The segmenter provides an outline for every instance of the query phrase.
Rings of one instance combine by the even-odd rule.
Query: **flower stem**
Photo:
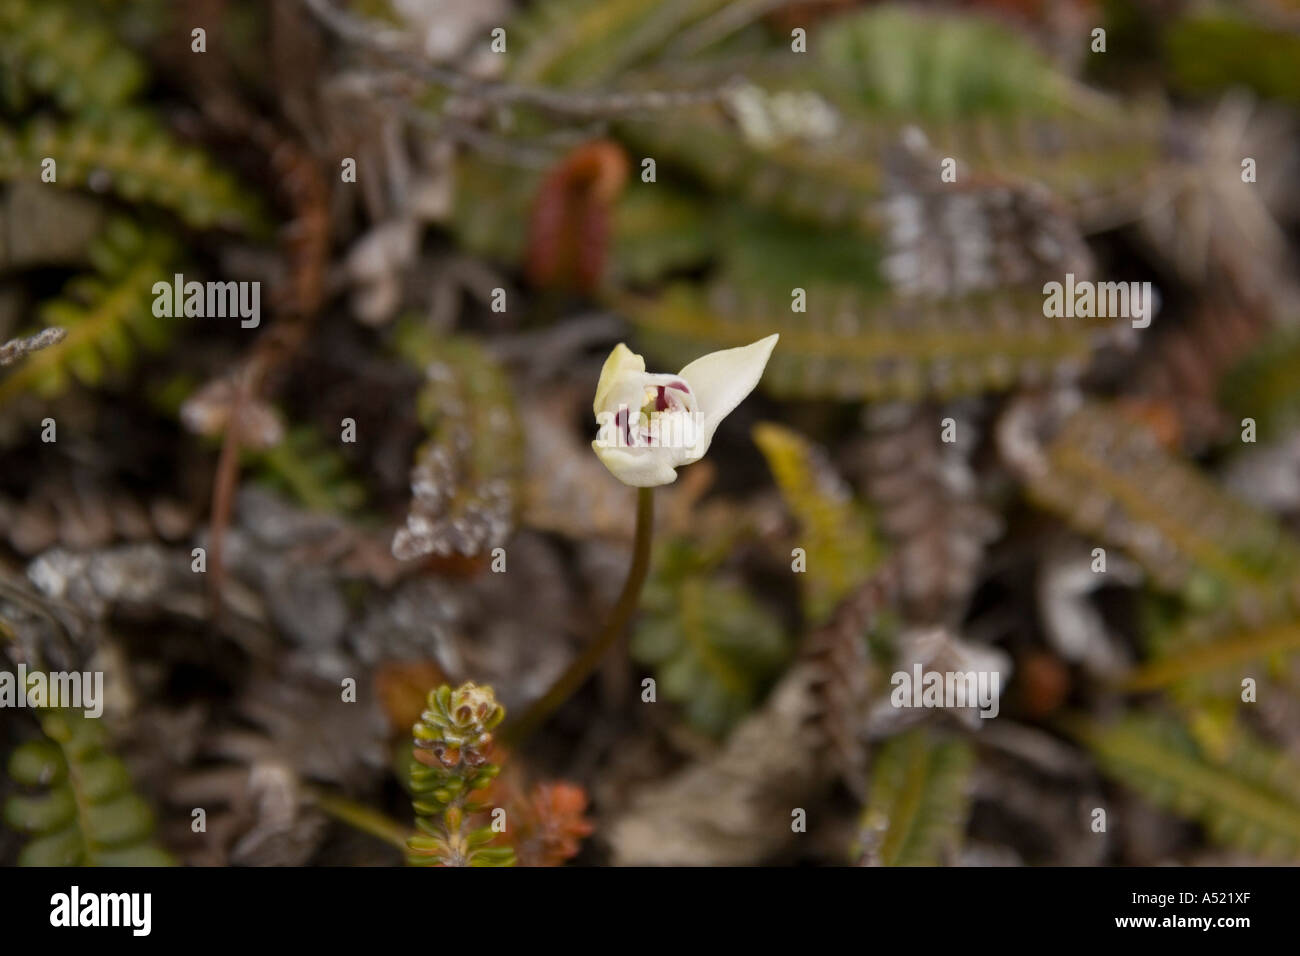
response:
[[[311,787],[309,793],[313,803],[325,813],[361,831],[369,834],[405,852],[410,830],[380,813],[365,806],[317,787]]]
[[[530,735],[588,679],[610,648],[623,632],[639,601],[639,597],[649,568],[653,533],[653,488],[643,487],[638,489],[637,515],[633,557],[622,591],[601,632],[570,665],[550,689],[533,703],[517,722],[508,722],[502,733],[505,743],[515,746]]]

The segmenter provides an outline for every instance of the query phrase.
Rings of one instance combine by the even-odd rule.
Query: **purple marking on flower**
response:
[[[669,406],[669,402],[665,391],[670,388],[684,393],[685,394],[690,394],[690,389],[684,382],[676,381],[664,386],[657,386],[657,395],[655,401],[655,411],[665,411]]]
[[[629,416],[629,410],[625,407],[621,407],[616,414],[615,421],[616,426],[622,433],[627,446],[633,445]]]

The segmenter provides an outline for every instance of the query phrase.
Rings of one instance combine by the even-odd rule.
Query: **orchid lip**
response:
[[[629,449],[650,449],[661,448],[686,449],[693,446],[702,428],[703,417],[701,413],[690,410],[682,405],[670,404],[656,411],[648,404],[633,418],[631,409],[623,405],[613,415],[612,422],[618,436],[617,446]]]
[[[669,389],[681,391],[689,395],[690,391],[689,387],[683,382],[678,381],[665,385],[656,386],[657,390],[657,394],[655,400],[655,411],[665,411],[669,406],[670,402],[667,392]]]

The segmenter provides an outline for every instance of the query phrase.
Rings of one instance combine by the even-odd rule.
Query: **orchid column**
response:
[[[593,406],[600,432],[591,447],[617,480],[638,489],[637,518],[632,562],[620,596],[601,632],[547,692],[534,703],[517,723],[505,729],[506,739],[515,744],[528,735],[584,683],[625,628],[637,604],[649,568],[653,525],[653,488],[676,480],[676,467],[700,460],[707,452],[719,423],[756,387],[779,337],[775,334],[746,346],[713,352],[691,362],[676,375],[647,373],[644,359],[621,343],[611,352],[602,369]]]

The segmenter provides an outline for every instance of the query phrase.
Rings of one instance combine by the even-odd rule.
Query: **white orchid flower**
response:
[[[710,353],[691,362],[676,375],[647,373],[644,359],[621,343],[611,352],[602,369],[593,407],[600,432],[592,446],[602,463],[622,482],[633,487],[651,487],[674,482],[677,467],[697,461],[706,454],[718,425],[757,385],[779,336],[774,334],[749,345]]]

